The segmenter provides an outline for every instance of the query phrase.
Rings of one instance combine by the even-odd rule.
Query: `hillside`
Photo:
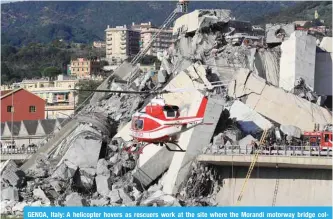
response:
[[[16,46],[26,45],[31,42],[36,42],[47,43],[57,38],[61,38],[70,41],[82,43],[88,43],[94,40],[100,40],[104,39],[104,31],[107,25],[113,26],[126,24],[129,25],[133,22],[137,23],[151,21],[157,25],[162,24],[175,7],[176,2],[115,2],[111,1],[107,2],[37,2],[18,2],[2,4],[1,14],[2,40],[1,44],[8,44]],[[285,8],[295,5],[295,2],[209,2],[195,2],[190,2],[189,11],[201,8],[220,8],[231,9],[235,17],[242,20],[252,20],[257,17],[270,13],[278,12]]]
[[[316,1],[318,2],[299,2],[294,5],[294,6],[281,11],[282,12],[274,12],[270,14],[266,15],[262,18],[254,19],[253,21],[258,23],[283,22],[288,22],[298,20],[313,20],[314,18],[315,11],[316,9],[319,15],[319,19],[324,20],[324,25],[332,27],[332,2],[322,2]]]

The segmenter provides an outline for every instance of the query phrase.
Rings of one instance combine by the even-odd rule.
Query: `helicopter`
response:
[[[97,90],[73,89],[71,90],[86,91],[125,94],[157,94],[142,110],[137,111],[132,115],[131,120],[130,135],[133,139],[129,142],[133,144],[123,147],[123,150],[132,153],[142,154],[145,147],[150,144],[153,144],[161,146],[165,146],[167,150],[175,152],[185,152],[177,142],[181,133],[186,131],[199,125],[212,125],[212,123],[204,123],[204,117],[208,101],[208,95],[203,95],[200,105],[196,114],[192,116],[181,116],[179,106],[175,105],[167,104],[161,94],[181,92],[187,92],[191,90],[197,90],[202,91],[201,89],[195,88],[180,88],[180,89],[153,91],[107,90]],[[175,145],[177,149],[172,149],[170,145]],[[215,85],[212,87],[220,87],[225,85]]]

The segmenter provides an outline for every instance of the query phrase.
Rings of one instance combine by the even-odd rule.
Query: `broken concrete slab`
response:
[[[215,147],[214,146],[218,148],[221,147],[223,147],[225,143],[224,141],[224,137],[223,133],[219,133],[218,135],[214,136],[213,141],[213,145],[211,146]]]
[[[140,203],[141,206],[152,206],[155,204],[157,204],[159,206],[181,206],[178,201],[177,199],[170,195],[165,194],[160,190],[159,190],[150,195],[148,199],[145,200]]]
[[[279,69],[281,53],[280,48],[281,47],[277,47],[269,49],[261,50],[260,50],[256,53],[255,58],[254,64],[255,70],[259,76],[263,78],[268,82],[275,86],[279,86],[279,82],[280,68]]]
[[[71,120],[70,122],[66,123],[66,125],[58,132],[56,134],[52,139],[46,142],[47,143],[42,142],[44,145],[41,147],[39,147],[38,151],[27,160],[20,168],[20,169],[26,173],[33,171],[34,171],[34,167],[36,167],[36,163],[40,155],[48,155],[54,152],[54,149],[60,145],[67,141],[67,137],[71,136],[75,131],[79,129],[79,123],[75,120]]]
[[[167,194],[174,194],[178,193],[181,185],[185,182],[191,167],[193,160],[195,160],[196,156],[202,153],[203,148],[210,143],[213,134],[215,130],[216,126],[221,114],[224,107],[224,99],[220,97],[219,98],[209,97],[204,117],[204,122],[211,125],[200,125],[186,131],[181,134],[178,143],[187,152],[183,153],[175,153],[171,164],[168,170],[163,186],[163,192]],[[188,112],[189,115],[193,115],[197,111],[200,104],[203,99],[199,94],[194,94],[192,93],[190,98],[192,103],[189,107]]]
[[[58,165],[56,169],[51,176],[52,179],[59,179],[67,181],[69,179],[73,178],[78,168],[77,166],[70,162],[66,160],[59,165]]]
[[[109,204],[109,200],[107,198],[103,197],[104,198],[96,199],[91,200],[90,205],[91,206],[107,206]]]
[[[280,129],[285,135],[291,136],[296,138],[300,138],[302,134],[302,130],[297,127],[290,125],[282,125],[281,124]]]
[[[1,200],[4,201],[6,200],[11,201],[19,201],[19,197],[18,190],[14,187],[8,187],[3,189],[2,188],[1,195]]]
[[[105,159],[101,159],[99,160],[98,160],[96,172],[97,175],[110,175],[110,172],[108,168],[108,163]]]
[[[111,190],[113,191],[109,192],[108,197],[110,198],[110,202],[113,203],[119,203],[117,204],[121,203],[121,198],[119,194],[119,191],[117,190]]]
[[[119,162],[120,158],[118,153],[114,154],[109,160],[110,164],[114,165],[115,164]],[[116,145],[115,147],[117,147]]]
[[[50,204],[50,200],[49,199],[45,194],[43,190],[39,188],[37,188],[33,190],[33,196],[38,199],[39,199],[43,202],[42,203],[46,204]]]
[[[248,150],[251,150],[251,147],[248,146],[250,146],[252,141],[257,141],[257,139],[256,139],[251,135],[247,135],[247,136],[241,139],[241,141],[240,139],[238,143],[241,149],[241,150],[245,150],[246,152],[246,148]]]
[[[110,175],[106,176],[107,175],[97,175],[95,178],[97,190],[98,193],[103,196],[108,197],[108,196],[111,191],[112,185]]]
[[[19,187],[22,185],[23,181],[22,177],[21,177],[17,174],[19,171],[21,172],[14,161],[12,160],[6,160],[1,166],[0,175],[1,173],[1,184],[14,186],[15,187]]]
[[[66,197],[65,202],[65,206],[84,206],[84,201],[81,195],[76,192],[72,193],[67,196]]]
[[[332,37],[323,37],[322,42],[321,40],[320,45],[319,47],[323,50],[327,52],[331,53],[333,52],[332,45]]]
[[[12,208],[12,212],[16,215],[23,215],[23,211],[25,206],[28,206],[28,203],[23,201],[24,202],[19,202],[15,204]]]
[[[66,183],[59,180],[52,179],[49,181],[51,186],[52,186],[55,191],[59,193],[59,192],[64,191],[62,190],[68,186]]]
[[[265,84],[258,94],[258,84],[265,83],[262,78],[254,74],[249,73],[248,69],[242,69],[237,74],[234,81],[229,84],[228,95],[231,97],[246,97],[243,102],[249,107],[267,118],[280,124],[289,124],[298,127],[303,131],[313,130],[316,124],[321,124],[323,125],[331,123],[332,119],[331,113],[326,109],[299,97],[273,86]]]
[[[281,46],[281,52],[280,67],[279,86],[287,91],[291,91],[295,86],[296,82],[299,78],[303,78],[308,85],[312,88],[314,88],[315,72],[316,46],[316,39],[314,36],[310,35],[303,31],[296,31],[291,34],[289,39],[284,41]]]
[[[286,41],[295,30],[295,24],[291,23],[289,24],[266,24],[265,32],[266,39],[266,43],[269,44],[273,44],[282,43],[285,39]]]
[[[62,161],[62,160],[66,160],[76,166],[80,168],[97,168],[97,164],[102,144],[102,140],[101,140],[99,135],[97,134],[88,132],[86,135],[80,135],[72,142],[72,146],[70,147],[59,163],[63,162]]]
[[[230,118],[236,118],[237,122],[240,126],[243,132],[246,134],[254,133],[273,127],[273,124],[258,113],[245,104],[240,101],[237,100],[233,102],[233,104],[228,109],[230,113]]]
[[[83,188],[87,190],[89,190],[93,187],[94,183],[94,178],[96,174],[96,170],[93,168],[81,168],[79,171],[80,174],[79,175],[80,179],[78,183],[76,185]]]
[[[168,75],[166,70],[162,69],[158,71],[158,83],[162,84],[166,82],[167,81],[167,77]]]
[[[220,9],[216,9],[208,10],[210,9],[206,9],[202,10],[196,10],[190,13],[188,13],[182,16],[176,20],[173,29],[173,35],[188,33],[197,31],[199,28],[207,26],[207,23],[205,26],[205,19],[208,18],[215,23],[218,22],[227,22],[230,20],[231,12],[230,10]]]
[[[3,215],[7,215],[12,213],[12,207],[14,207],[15,206],[17,202],[16,201],[12,201],[4,200],[5,201],[1,201],[0,204],[0,214]]]

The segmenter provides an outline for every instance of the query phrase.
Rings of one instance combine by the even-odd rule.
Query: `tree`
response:
[[[44,77],[48,77],[52,79],[56,77],[60,74],[61,74],[61,70],[55,67],[48,67],[44,69],[42,73],[42,74]]]
[[[75,85],[76,89],[80,89],[78,91],[78,105],[79,105],[91,95],[92,91],[83,91],[86,90],[96,90],[101,83],[102,83],[101,81],[87,80],[81,80]]]

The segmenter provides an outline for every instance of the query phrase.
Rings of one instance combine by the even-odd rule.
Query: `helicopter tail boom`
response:
[[[197,118],[203,118],[205,114],[206,109],[208,101],[208,98],[205,96],[204,96],[199,107],[198,111],[196,115]]]

